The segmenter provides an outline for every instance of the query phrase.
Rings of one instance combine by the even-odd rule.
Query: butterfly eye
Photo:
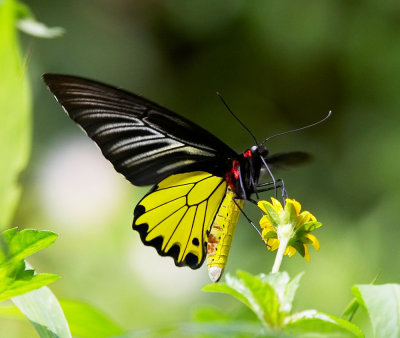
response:
[[[257,150],[259,146],[255,145],[250,148],[250,149],[253,154],[256,150]]]

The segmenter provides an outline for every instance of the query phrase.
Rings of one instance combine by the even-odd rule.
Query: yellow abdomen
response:
[[[207,264],[210,278],[213,282],[217,282],[221,278],[224,268],[226,265],[232,241],[232,238],[239,218],[240,210],[236,204],[238,204],[242,209],[244,200],[237,199],[236,198],[236,203],[232,200],[236,196],[229,186],[223,201],[217,213],[210,233],[208,237],[207,252]]]

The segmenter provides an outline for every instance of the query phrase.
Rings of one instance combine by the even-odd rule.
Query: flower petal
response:
[[[268,216],[264,215],[260,220],[259,224],[262,229],[268,229],[269,231],[273,231],[275,230],[270,221]]]
[[[304,257],[308,263],[310,260],[310,256],[308,248],[309,247],[305,244],[303,244],[304,248]]]
[[[304,223],[308,222],[311,218],[312,214],[311,213],[307,211],[303,211],[299,216],[299,218],[303,219],[302,220],[302,223]]]
[[[283,208],[281,202],[276,199],[272,197],[271,198],[273,207],[278,213],[279,215],[283,210]]]
[[[293,204],[296,210],[296,214],[299,215],[301,210],[301,204],[297,201],[293,199],[288,199],[286,200],[290,200]]]
[[[287,256],[291,257],[297,252],[295,248],[291,246],[288,246],[285,251],[285,255],[289,255]]]
[[[319,251],[320,247],[320,244],[317,238],[313,235],[309,233],[305,236],[310,239],[312,242],[312,244],[311,244],[315,249],[315,250]]]
[[[270,204],[272,208],[272,206],[271,203],[268,202],[264,200],[262,200],[258,202],[257,205],[263,212],[264,214],[268,214],[267,210],[264,204]]]
[[[270,246],[270,250],[273,251],[278,249],[279,245],[279,243],[280,243],[278,239],[277,239],[272,238],[268,240],[268,245]]]

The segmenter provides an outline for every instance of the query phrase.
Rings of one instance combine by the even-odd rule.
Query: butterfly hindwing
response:
[[[43,77],[48,87],[71,118],[80,125],[97,144],[106,158],[111,162],[117,171],[121,173],[134,185],[153,185],[172,174],[184,172],[204,170],[222,176],[226,170],[226,158],[236,156],[235,152],[216,137],[201,127],[159,105],[141,97],[120,89],[94,81],[74,76],[51,74],[45,74]]]
[[[160,182],[143,198],[135,208],[133,225],[133,229],[138,231],[144,244],[155,247],[161,256],[172,256],[177,266],[188,266],[195,269],[201,266],[205,258],[208,235],[217,212],[225,195],[227,186],[226,181],[222,178],[206,172],[198,171],[172,175]]]

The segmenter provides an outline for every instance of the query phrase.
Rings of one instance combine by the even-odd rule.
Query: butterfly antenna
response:
[[[255,136],[247,127],[233,112],[227,104],[220,93],[218,92],[216,92],[217,95],[230,113],[251,136],[257,145],[259,144]]]
[[[295,129],[279,133],[271,136],[265,139],[262,143],[263,146],[268,140],[269,140],[278,136],[280,136],[295,132],[296,132],[313,127],[324,122],[325,121],[331,116],[332,112],[333,111],[329,111],[327,115],[322,119],[314,123]]]

